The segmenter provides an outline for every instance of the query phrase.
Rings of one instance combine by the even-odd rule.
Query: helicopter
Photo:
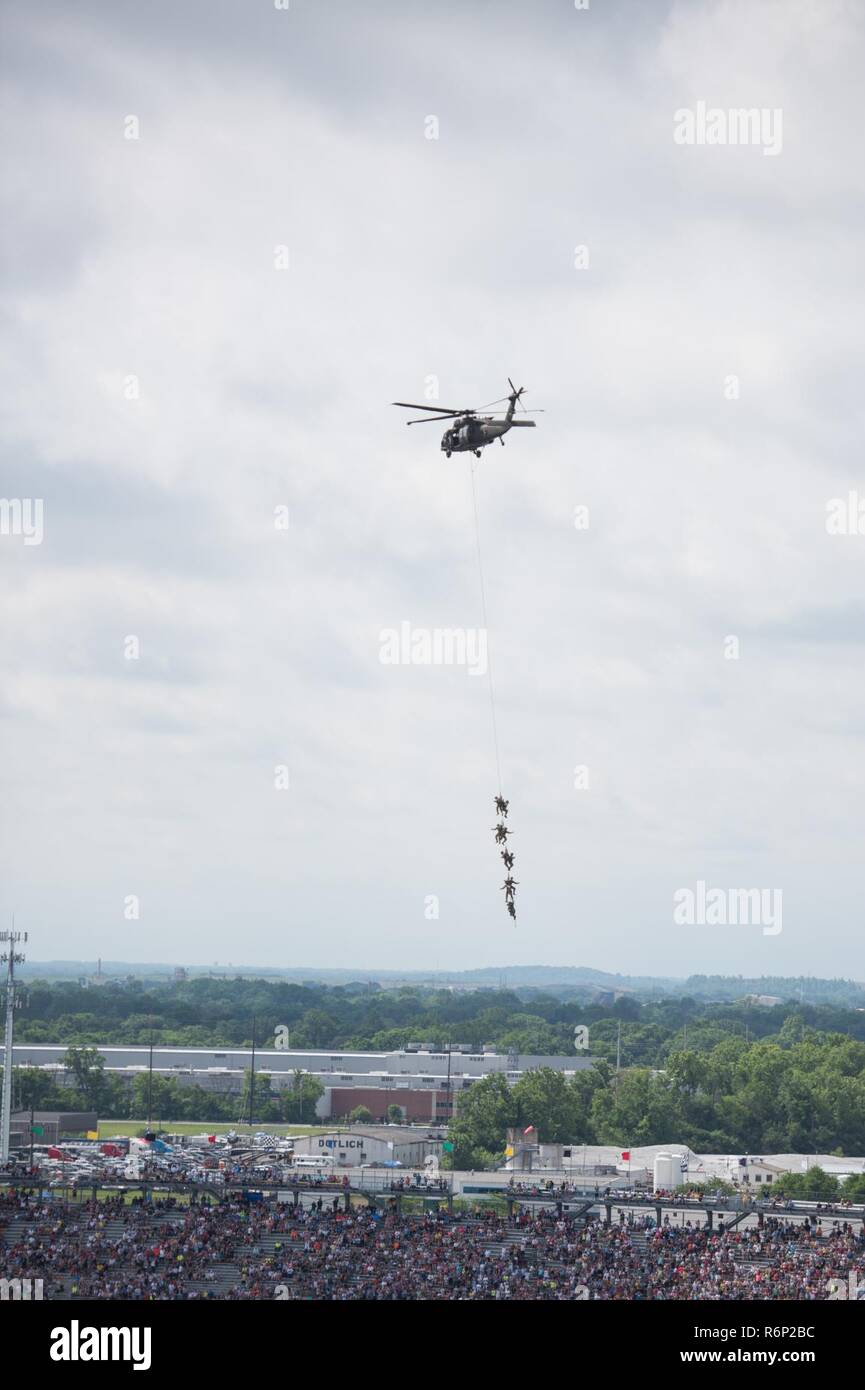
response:
[[[443,433],[440,447],[449,459],[454,452],[472,451],[480,459],[482,449],[497,439],[504,446],[503,435],[514,427],[535,427],[535,420],[526,418],[515,418],[516,407],[526,388],[516,388],[509,377],[510,395],[482,407],[456,410],[441,406],[421,405],[404,402],[392,402],[395,406],[412,409],[420,409],[436,413],[419,419],[406,421],[407,425],[451,419],[455,422]],[[491,415],[480,415],[479,411],[504,402],[508,402],[507,412],[495,412]],[[526,416],[531,413],[522,408]]]

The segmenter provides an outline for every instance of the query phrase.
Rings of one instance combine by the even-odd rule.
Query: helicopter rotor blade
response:
[[[406,424],[437,422],[462,418],[467,420],[478,417],[480,412],[489,410],[493,406],[508,401],[509,411],[492,411],[484,418],[505,417],[509,414],[513,422],[513,408],[519,403],[521,413],[528,416],[537,413],[545,413],[542,409],[528,411],[520,399],[526,389],[525,387],[516,388],[511,378],[507,377],[508,382],[512,389],[511,395],[475,408],[452,409],[444,406],[405,402],[391,402],[394,406],[410,409],[420,409],[430,414],[418,419],[408,420]]]
[[[441,421],[449,421],[458,417],[453,414],[446,414],[448,415],[422,417],[418,419],[405,421],[407,425],[419,423],[435,423]]]
[[[475,412],[471,410],[457,410],[439,405],[435,406],[403,402],[392,402],[392,405],[405,408],[420,409],[440,414],[444,413],[453,415],[470,414]]]

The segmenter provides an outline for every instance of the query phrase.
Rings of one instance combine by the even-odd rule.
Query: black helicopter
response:
[[[512,392],[506,397],[480,408],[455,410],[446,407],[399,402],[391,403],[402,408],[419,409],[436,413],[419,419],[406,421],[408,425],[451,419],[455,422],[443,434],[440,447],[449,459],[453,452],[473,451],[480,458],[482,449],[497,439],[504,446],[503,435],[514,427],[535,427],[535,420],[527,418],[515,418],[516,407],[526,388],[516,388],[510,378],[507,379]],[[504,402],[508,402],[507,411],[480,416],[479,411]],[[522,408],[526,416],[531,413]]]

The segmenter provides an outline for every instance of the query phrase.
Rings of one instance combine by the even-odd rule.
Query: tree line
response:
[[[544,1067],[528,1072],[512,1087],[500,1073],[488,1076],[461,1093],[457,1114],[450,1131],[456,1168],[488,1168],[503,1161],[507,1129],[534,1128],[541,1142],[569,1144],[606,1144],[621,1148],[681,1142],[697,1152],[759,1154],[775,1152],[865,1154],[865,1045],[840,1035],[811,1033],[787,1045],[775,1040],[750,1043],[736,1036],[701,1051],[683,1049],[670,1053],[663,1071],[641,1066],[617,1071],[603,1059],[571,1076]]]
[[[704,1052],[725,1038],[794,1040],[807,1029],[838,1033],[865,1042],[865,1012],[850,1006],[797,1004],[769,1007],[747,1002],[710,1003],[690,996],[658,1000],[625,995],[613,1002],[589,1003],[529,989],[460,991],[411,985],[390,989],[363,983],[343,986],[204,977],[182,982],[130,982],[86,988],[75,982],[38,980],[28,983],[24,1005],[16,1019],[16,1040],[29,1043],[204,1047],[250,1047],[254,1033],[257,1047],[273,1047],[278,1030],[286,1030],[292,1050],[396,1050],[413,1043],[459,1043],[527,1055],[571,1055],[574,1051],[574,1028],[578,1023],[589,1026],[592,1055],[629,1066],[664,1067],[672,1053],[683,1047]]]

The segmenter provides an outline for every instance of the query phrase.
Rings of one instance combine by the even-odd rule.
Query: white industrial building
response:
[[[524,1136],[514,1136],[512,1145],[514,1152],[505,1165],[512,1172],[544,1172],[603,1179],[605,1185],[645,1184],[654,1189],[670,1190],[688,1182],[700,1183],[715,1178],[755,1192],[770,1187],[784,1173],[801,1173],[817,1166],[841,1180],[850,1175],[865,1172],[865,1158],[830,1155],[775,1154],[753,1155],[746,1154],[698,1155],[683,1143],[670,1143],[625,1149],[607,1145],[539,1144]]]
[[[440,1155],[444,1136],[429,1131],[393,1126],[353,1126],[346,1129],[337,1129],[296,1137],[293,1142],[295,1159],[302,1156],[320,1159],[338,1168],[356,1167],[375,1164],[394,1164],[409,1168],[422,1168],[428,1157]]]
[[[298,1071],[318,1077],[328,1092],[354,1088],[387,1088],[436,1092],[449,1077],[453,1094],[480,1078],[495,1073],[504,1074],[511,1083],[517,1081],[525,1072],[543,1066],[567,1073],[593,1066],[590,1057],[503,1054],[489,1048],[478,1051],[463,1045],[453,1045],[449,1051],[420,1047],[381,1052],[349,1052],[272,1049],[255,1049],[255,1074],[269,1077],[274,1091],[293,1087]],[[153,1074],[216,1091],[238,1091],[253,1063],[250,1049],[153,1047]],[[130,1080],[150,1069],[149,1047],[98,1046],[96,1050],[105,1060],[105,1072]],[[68,1046],[20,1043],[14,1047],[14,1064],[36,1067],[52,1073],[60,1084],[68,1079],[63,1062]],[[0,1044],[0,1062],[5,1050]]]

